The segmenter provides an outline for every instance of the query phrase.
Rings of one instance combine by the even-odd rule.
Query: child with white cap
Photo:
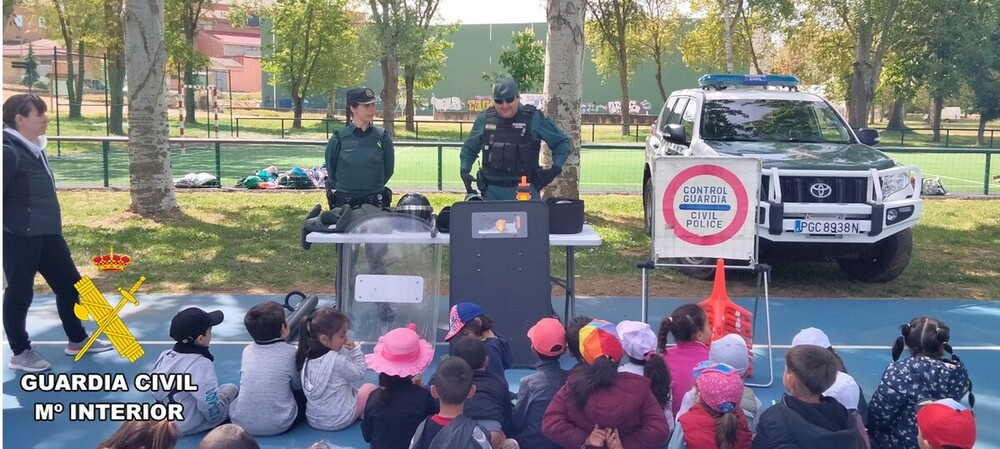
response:
[[[736,370],[741,378],[745,379],[749,365],[747,341],[740,335],[732,333],[726,335],[719,339],[712,342],[709,353],[709,362],[722,363],[732,367]],[[752,389],[744,386],[742,399],[739,404],[747,418],[750,428],[754,429],[756,422],[755,418],[764,407]],[[685,394],[677,418],[678,419],[694,406],[697,401],[697,396],[692,388]]]
[[[831,397],[835,399],[848,410],[849,418],[854,421],[858,429],[860,439],[859,443],[859,447],[863,449],[871,449],[870,441],[864,424],[858,411],[858,406],[861,396],[861,389],[853,377],[846,373],[837,371],[835,383],[823,393],[823,396]]]
[[[651,389],[659,404],[663,407],[666,420],[671,431],[674,427],[674,419],[671,408],[672,403],[671,390],[671,374],[662,358],[655,353],[657,339],[656,335],[648,324],[643,322],[626,320],[619,323],[616,328],[621,340],[624,353],[623,364],[618,367],[618,372],[629,372],[648,378],[651,382]]]

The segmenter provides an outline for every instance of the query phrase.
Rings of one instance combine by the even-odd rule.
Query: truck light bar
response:
[[[704,88],[710,88],[723,89],[727,87],[734,87],[753,86],[764,87],[768,86],[783,87],[791,89],[797,89],[800,80],[796,77],[791,75],[767,75],[745,74],[706,74],[699,78],[699,85]]]

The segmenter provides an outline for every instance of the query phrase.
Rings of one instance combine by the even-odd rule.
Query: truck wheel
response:
[[[651,178],[645,181],[643,188],[644,223],[646,235],[652,237],[654,213],[655,213],[652,182]]]
[[[679,271],[692,278],[703,280],[714,279],[715,265],[714,259],[711,260],[703,257],[686,257],[682,258],[673,258],[670,263],[694,265],[700,265],[702,266],[680,267],[674,267]]]
[[[882,283],[890,281],[899,276],[907,266],[912,252],[912,229],[907,229],[875,244],[872,252],[859,257],[845,258],[838,258],[837,262],[841,269],[853,277],[863,282],[876,283]]]

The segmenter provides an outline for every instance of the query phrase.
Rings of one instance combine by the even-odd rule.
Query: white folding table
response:
[[[313,232],[307,235],[306,241],[311,243],[328,244],[335,244],[337,248],[336,286],[338,307],[342,307],[342,299],[346,297],[348,290],[345,282],[343,282],[344,268],[343,245],[366,243],[448,245],[450,241],[450,234],[440,233],[433,235],[429,232],[411,232],[393,231],[389,233],[383,234],[368,233],[362,234],[340,233],[325,233]],[[575,314],[575,247],[599,247],[603,240],[590,224],[584,224],[581,232],[576,234],[550,234],[550,246],[566,247],[566,259],[565,278],[560,279],[553,276],[551,281],[565,290],[565,314],[564,319],[567,323]]]

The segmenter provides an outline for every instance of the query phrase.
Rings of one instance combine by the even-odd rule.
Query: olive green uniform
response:
[[[328,187],[345,196],[355,198],[377,195],[383,192],[394,171],[394,148],[391,137],[382,128],[372,125],[363,131],[351,122],[331,137],[326,149],[325,158],[328,171]]]

